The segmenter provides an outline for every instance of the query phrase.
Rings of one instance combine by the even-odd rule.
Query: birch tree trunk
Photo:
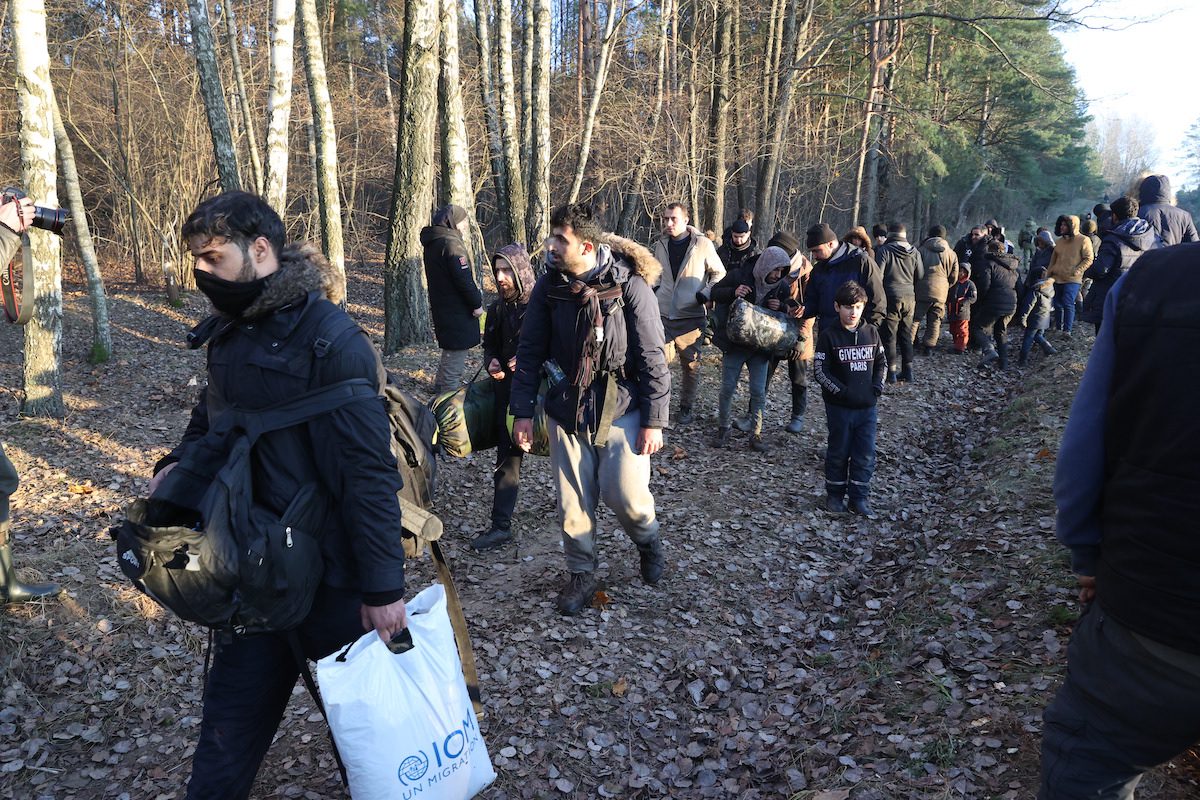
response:
[[[317,186],[319,203],[322,249],[337,275],[341,290],[340,295],[345,297],[345,262],[340,195],[338,183],[338,168],[335,126],[326,75],[320,24],[318,19],[315,0],[299,0],[298,14],[301,25],[305,56],[305,68],[314,122],[314,142],[318,164]]]
[[[40,205],[57,207],[55,144],[53,114],[54,101],[50,81],[44,0],[14,0],[12,11],[12,42],[15,58],[22,180],[25,190]],[[32,315],[24,331],[24,399],[21,412],[31,416],[63,417],[65,413],[61,384],[61,345],[62,329],[61,256],[58,236],[32,227],[26,237],[25,285],[34,289],[33,294],[22,298],[23,303],[32,304]]]
[[[659,38],[657,57],[657,73],[655,97],[648,136],[644,140],[643,148],[630,180],[629,186],[624,195],[616,231],[620,236],[629,237],[633,236],[635,222],[638,210],[644,206],[643,192],[646,173],[649,167],[661,122],[665,99],[670,17],[668,10],[664,8],[660,17]]]
[[[63,182],[67,191],[71,220],[85,270],[93,321],[93,342],[89,360],[92,364],[105,363],[112,354],[111,330],[105,288],[88,223],[72,146],[66,130],[55,98],[52,107],[55,142],[62,169]]]
[[[479,84],[486,126],[488,151],[498,216],[504,220],[510,219],[506,205],[509,194],[501,137],[499,113],[496,101],[494,72],[493,68],[488,0],[473,0],[479,69]]]
[[[516,120],[516,96],[512,57],[511,0],[497,0],[497,48],[499,83],[500,119],[501,137],[508,194],[505,204],[508,213],[505,222],[507,229],[507,240],[511,242],[523,242],[525,235],[525,191],[519,152],[521,132]]]
[[[273,0],[270,57],[271,66],[269,103],[269,120],[266,144],[267,158],[264,191],[265,200],[283,217],[287,204],[287,186],[289,155],[289,126],[292,101],[293,64],[296,0]]]
[[[251,175],[251,184],[255,193],[261,194],[263,190],[263,177],[262,164],[259,152],[254,117],[249,100],[239,52],[239,46],[235,15],[231,0],[224,0],[222,7],[226,23],[227,40],[232,69],[235,79],[240,112],[245,131]]]
[[[470,221],[471,235],[466,243],[473,259],[476,282],[481,285],[486,246],[477,220],[470,168],[470,156],[459,67],[458,16],[459,0],[440,0],[440,30],[439,39],[440,67],[438,89],[441,171],[441,204],[452,203],[466,209]]]
[[[405,6],[403,46],[398,105],[400,116],[397,135],[397,156],[384,269],[385,315],[384,352],[393,353],[407,345],[428,340],[430,332],[427,290],[423,266],[423,251],[419,234],[429,217],[433,177],[433,153],[438,66],[436,53],[439,0],[407,0]]]
[[[583,131],[572,184],[567,203],[577,203],[580,194],[590,152],[591,143],[602,93],[607,80],[612,54],[617,41],[617,30],[626,17],[622,0],[615,0],[608,6],[605,32],[592,82],[590,99],[584,120]]]
[[[241,184],[224,90],[217,64],[213,37],[208,14],[207,0],[188,0],[193,45],[200,82],[200,90],[205,105],[222,192],[241,189]]]
[[[552,66],[551,29],[553,16],[549,0],[531,0],[533,13],[532,24],[534,31],[532,66],[532,101],[529,113],[532,125],[529,206],[526,222],[530,247],[535,250],[549,236],[550,194],[550,79]]]
[[[732,25],[733,11],[730,0],[718,0],[716,10],[716,24],[714,33],[713,66],[714,70],[709,125],[709,160],[706,178],[707,190],[705,200],[705,213],[700,217],[702,229],[721,231],[723,227],[724,207],[727,178],[726,160],[732,44]]]

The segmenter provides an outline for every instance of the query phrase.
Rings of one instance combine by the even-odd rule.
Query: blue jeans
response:
[[[1076,312],[1076,301],[1081,288],[1081,284],[1054,284],[1054,297],[1052,303],[1053,314],[1051,328],[1068,332],[1072,330]]]
[[[1025,331],[1020,351],[1020,357],[1025,360],[1031,351],[1033,345],[1036,341],[1039,345],[1046,346],[1048,343],[1042,330],[1037,328],[1029,327]]]
[[[877,410],[876,406],[860,409],[847,408],[826,402],[828,437],[825,465],[826,491],[828,495],[853,499],[867,499],[876,461],[876,446]]]
[[[724,353],[722,364],[722,383],[719,397],[718,412],[719,428],[728,428],[731,424],[732,400],[743,365],[748,370],[750,389],[750,415],[753,435],[761,435],[762,422],[766,391],[767,377],[770,358],[766,353],[737,349]]]

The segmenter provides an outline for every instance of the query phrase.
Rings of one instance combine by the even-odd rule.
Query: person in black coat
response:
[[[879,326],[886,317],[888,308],[880,267],[861,248],[839,241],[831,227],[824,223],[816,223],[806,231],[806,245],[810,252],[813,267],[806,293],[804,318],[818,317],[818,329],[837,325],[839,317],[835,307],[835,296],[839,288],[850,279],[860,284],[867,294],[866,308],[862,317],[872,325]]]
[[[1139,202],[1129,197],[1121,197],[1112,203],[1111,211],[1114,227],[1104,234],[1095,259],[1084,274],[1084,278],[1093,282],[1085,300],[1082,319],[1093,324],[1098,334],[1102,323],[1104,302],[1109,290],[1119,277],[1129,270],[1144,252],[1161,246],[1161,240],[1149,222],[1138,216]]]
[[[983,367],[998,361],[1001,369],[1007,368],[1007,350],[1005,338],[1007,326],[1017,308],[1017,286],[1019,271],[1019,257],[1006,252],[1004,242],[999,239],[990,239],[986,246],[986,255],[980,268],[972,273],[972,281],[976,284],[978,299],[972,310],[971,320],[972,340],[983,349],[983,357],[978,366]]]
[[[483,314],[482,295],[476,284],[464,238],[471,232],[468,213],[457,205],[446,205],[436,211],[430,225],[421,230],[420,237],[424,250],[423,258],[435,336],[442,351],[434,387],[434,396],[457,389],[461,383],[468,351],[481,343],[479,319]]]
[[[726,268],[726,274],[737,271],[750,259],[759,254],[761,250],[757,242],[752,236],[749,224],[745,220],[738,218],[727,230],[727,235],[722,244],[717,250],[717,254]]]
[[[1150,223],[1166,246],[1182,243],[1200,241],[1194,221],[1188,212],[1172,204],[1172,194],[1170,182],[1166,175],[1150,175],[1143,180],[1139,188],[1139,209],[1138,216]]]
[[[329,500],[320,547],[324,570],[310,612],[295,632],[302,655],[315,661],[375,629],[385,642],[407,626],[400,508],[396,496],[402,484],[391,449],[391,428],[382,394],[387,377],[371,340],[338,306],[341,286],[326,259],[311,245],[285,244],[283,222],[263,198],[243,192],[228,192],[206,200],[185,221],[181,234],[195,260],[196,284],[218,310],[188,335],[190,347],[208,346],[208,378],[179,446],[158,462],[150,487],[150,506],[185,506],[179,501],[203,491],[229,454],[210,436],[225,409],[262,410],[314,390],[357,378],[376,388],[359,399],[303,423],[262,434],[251,453],[255,502],[278,516],[313,489]],[[300,671],[289,633],[270,632],[244,636],[218,634],[204,690],[203,713],[187,795],[193,798],[248,798],[256,773],[280,723]]]

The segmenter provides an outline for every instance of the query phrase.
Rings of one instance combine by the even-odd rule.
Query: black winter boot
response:
[[[1044,354],[1048,355],[1052,355],[1056,354],[1057,350],[1047,341],[1043,341],[1038,343]]]
[[[1002,344],[997,347],[999,365],[999,369],[1003,371],[1003,370],[1007,369],[1008,363],[1008,351],[1007,344]]]
[[[913,382],[913,378],[912,363],[904,364],[899,372],[898,379],[901,382],[909,383]]]
[[[55,595],[60,592],[60,587],[53,583],[25,584],[18,580],[13,565],[10,545],[0,546],[0,604],[27,602]]]
[[[512,540],[512,535],[511,530],[494,527],[477,535],[469,544],[472,549],[478,552],[488,551],[502,546],[508,543]]]
[[[849,508],[852,513],[863,517],[870,520],[875,519],[875,515],[866,498],[852,498],[849,503]]]
[[[574,616],[578,614],[590,605],[599,586],[592,572],[572,572],[557,598],[557,607],[562,614],[568,616]]]
[[[825,502],[825,508],[828,512],[837,514],[846,513],[847,509],[846,503],[844,498],[840,496],[832,494],[827,494]]]
[[[691,406],[681,406],[676,421],[678,425],[683,426],[692,424],[695,420],[695,416]]]
[[[646,545],[638,545],[640,560],[640,573],[643,580],[647,585],[654,586],[658,584],[662,578],[665,570],[665,555],[661,539],[656,537],[652,542]]]

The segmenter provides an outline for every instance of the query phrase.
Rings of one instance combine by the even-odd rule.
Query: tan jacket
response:
[[[654,244],[654,255],[662,267],[662,277],[656,292],[661,318],[673,320],[706,317],[706,309],[696,299],[696,292],[702,292],[708,297],[713,285],[724,277],[726,272],[713,244],[703,233],[689,227],[691,242],[687,250],[677,278],[672,274],[667,246],[667,238],[664,234]]]
[[[1060,237],[1055,244],[1046,276],[1054,279],[1055,284],[1081,284],[1083,274],[1095,258],[1091,242],[1087,236],[1080,233],[1080,225],[1078,216],[1068,215],[1067,219],[1070,232],[1074,235]]]

